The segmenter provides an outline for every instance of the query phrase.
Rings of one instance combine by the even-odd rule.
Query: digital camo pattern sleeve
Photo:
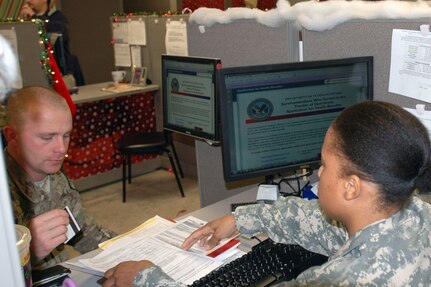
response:
[[[370,224],[343,241],[340,237],[340,245],[336,252],[331,254],[327,263],[303,271],[294,281],[285,282],[280,286],[373,286],[377,287],[394,286],[431,286],[430,268],[431,264],[431,206],[417,198],[415,196],[407,206],[388,218]],[[285,208],[276,205],[272,207],[255,207],[238,210],[238,228],[243,231],[252,233],[259,229],[276,229],[278,235],[280,229],[294,227],[287,236],[288,240],[292,238],[303,238],[302,246],[309,250],[309,244],[316,246],[317,241],[306,238],[304,234],[310,234],[306,226],[291,224],[293,219],[280,216],[283,215],[298,216],[298,220],[302,220],[304,216],[314,215],[308,210],[309,204],[302,205],[301,211],[297,210],[299,201],[288,202],[288,207],[297,211],[281,212]],[[321,240],[322,246],[328,245],[328,234],[336,235],[336,233],[323,231]],[[262,215],[270,217],[269,227],[265,227],[268,221],[260,219]],[[326,224],[316,221],[315,225],[325,228]],[[278,222],[280,228],[275,228],[274,220]],[[297,228],[306,228],[306,233]],[[272,210],[274,215],[269,215]]]
[[[175,281],[165,273],[164,273],[160,267],[156,266],[152,266],[144,269],[138,273],[134,280],[133,285],[135,287],[143,287],[141,286],[150,287],[186,287],[186,285]]]
[[[58,173],[56,178],[52,182],[53,190],[63,190],[61,208],[68,206],[74,215],[82,231],[82,234],[78,241],[72,240],[74,248],[80,252],[85,253],[98,248],[98,244],[115,236],[115,233],[97,224],[93,218],[86,213],[82,205],[80,195],[71,181],[62,173]]]
[[[326,255],[335,253],[348,237],[346,230],[338,223],[328,220],[322,213],[317,200],[306,200],[296,197],[287,197],[278,199],[273,205],[258,204],[249,206],[240,206],[235,211],[236,226],[242,235],[253,236],[261,233],[266,234],[274,241],[289,244],[299,244],[303,246],[307,246],[308,250]]]

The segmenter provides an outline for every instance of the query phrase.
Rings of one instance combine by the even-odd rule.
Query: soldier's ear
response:
[[[6,125],[8,126],[3,127],[2,132],[2,134],[6,140],[7,143],[11,143],[15,141],[16,141],[17,137],[17,131],[16,127],[10,125]]]
[[[346,179],[344,191],[343,195],[345,200],[351,200],[355,199],[359,197],[361,192],[361,181],[359,177],[355,175],[351,175]]]

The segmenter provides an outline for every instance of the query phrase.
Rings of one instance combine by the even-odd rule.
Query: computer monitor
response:
[[[217,99],[217,70],[221,68],[221,61],[217,58],[193,57],[182,56],[162,55],[162,88],[164,129],[179,133],[185,134],[195,138],[204,140],[210,143],[218,143],[220,139],[219,136],[219,127]]]
[[[290,172],[305,168],[316,169],[320,166],[321,149],[326,132],[331,123],[344,108],[356,103],[373,98],[373,57],[368,57],[352,58],[318,61],[226,68],[221,69],[219,73],[220,91],[220,106],[222,134],[222,149],[224,178],[227,182],[237,180],[265,176],[268,184],[274,175]]]

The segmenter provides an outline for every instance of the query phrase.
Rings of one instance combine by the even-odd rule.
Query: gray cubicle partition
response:
[[[157,15],[152,15],[148,16],[144,15],[135,15],[131,16],[111,17],[111,23],[116,19],[123,21],[130,19],[133,21],[141,20],[145,22],[146,32],[146,45],[141,46],[141,57],[143,66],[148,68],[147,77],[152,83],[160,86],[162,84],[161,79],[161,55],[166,52],[165,44],[166,26],[166,22],[178,20],[188,21],[188,15],[174,15],[166,17],[162,17]],[[162,105],[160,96],[155,98],[156,108],[156,116],[159,130],[163,119],[162,112]],[[128,77],[131,77],[130,72],[131,68],[124,68],[129,73]]]
[[[23,86],[35,85],[40,86],[49,87],[48,81],[41,64],[41,55],[43,48],[40,43],[38,24],[31,22],[4,22],[0,24],[0,30],[5,30],[14,29],[16,33],[17,38],[19,61],[21,73],[22,74]]]
[[[181,20],[187,22],[189,15],[177,15],[165,16],[151,15],[147,16],[143,15],[137,15],[131,16],[131,20],[141,20],[145,21],[146,31],[146,45],[141,47],[142,65],[148,68],[147,78],[152,81],[152,83],[161,86],[162,85],[161,76],[161,55],[166,53],[165,43],[166,27],[166,22],[169,21]],[[196,177],[196,167],[194,141],[181,135],[175,135],[174,138],[175,144],[179,157],[183,171],[187,176]],[[156,116],[157,130],[162,130],[163,124],[163,110],[161,94],[157,92],[154,99]],[[163,156],[162,161],[162,166],[168,168],[170,164],[169,160]],[[130,77],[130,68],[125,68],[129,73],[128,77]],[[124,20],[124,15],[119,19]],[[111,18],[111,24],[114,19],[115,18]],[[129,19],[130,15],[126,18]]]
[[[189,56],[221,57],[223,67],[254,65],[295,61],[299,60],[298,45],[298,32],[289,24],[276,28],[271,28],[258,23],[252,20],[244,20],[227,24],[217,24],[213,26],[199,29],[199,24],[189,23],[187,31],[189,52]],[[201,206],[203,207],[233,195],[250,187],[250,181],[237,183],[233,185],[226,185],[223,176],[221,148],[209,145],[200,141],[196,141],[196,155],[201,201]],[[258,182],[253,182],[254,187]]]
[[[166,25],[167,21],[188,21],[189,15],[185,15],[157,16],[147,16],[147,33],[148,41],[147,43],[150,55],[151,74],[149,76],[153,83],[162,86],[161,71],[161,55],[166,53],[165,41],[166,29]],[[181,164],[181,166],[186,176],[197,178],[194,141],[190,138],[179,134],[174,134],[174,142]],[[156,115],[157,129],[161,130],[163,126],[163,106],[161,94],[161,92],[155,99]],[[170,163],[167,158],[162,158],[162,166],[169,167]]]
[[[398,104],[404,107],[415,108],[415,104],[420,101],[414,99],[395,94],[388,92],[389,79],[391,56],[391,51],[392,29],[398,29],[419,30],[421,24],[429,24],[431,19],[391,20],[352,20],[339,25],[328,31],[318,32],[305,30],[302,32],[304,60],[308,61],[348,57],[365,56],[374,56],[374,98],[377,100],[382,100]],[[427,110],[431,108],[431,104],[427,103],[426,108]]]
[[[189,15],[173,15],[168,17],[152,16],[147,16],[147,25],[148,47],[150,55],[151,73],[149,76],[153,83],[162,86],[161,73],[161,55],[166,53],[165,41],[166,29],[166,21],[179,21],[181,20],[187,22]],[[162,126],[163,119],[162,102],[161,97],[158,97],[155,99],[156,103],[156,107],[157,123],[159,123],[159,128],[163,127]]]
[[[288,24],[277,28],[273,28],[260,24],[253,20],[244,20],[226,24],[216,24],[210,27],[204,27],[203,34],[199,28],[199,24],[193,23],[189,23],[187,31],[189,40],[189,56],[198,56],[217,57],[221,58],[223,67],[227,67],[253,65],[296,61],[299,59],[298,38],[298,32],[295,28]]]

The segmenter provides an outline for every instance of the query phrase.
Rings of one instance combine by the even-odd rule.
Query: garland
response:
[[[49,84],[52,87],[54,87],[55,77],[60,75],[55,75],[55,74],[51,65],[50,58],[50,53],[53,53],[50,42],[49,43],[49,38],[48,38],[44,20],[38,19],[32,19],[31,21],[36,23],[38,26],[39,42],[43,48],[41,52],[41,57],[40,62]]]
[[[157,12],[135,12],[127,13],[121,12],[113,13],[112,17],[114,18],[114,22],[118,17],[124,17],[129,18],[133,16],[167,16],[178,15],[182,15],[182,13],[180,12],[168,10],[169,11]]]

